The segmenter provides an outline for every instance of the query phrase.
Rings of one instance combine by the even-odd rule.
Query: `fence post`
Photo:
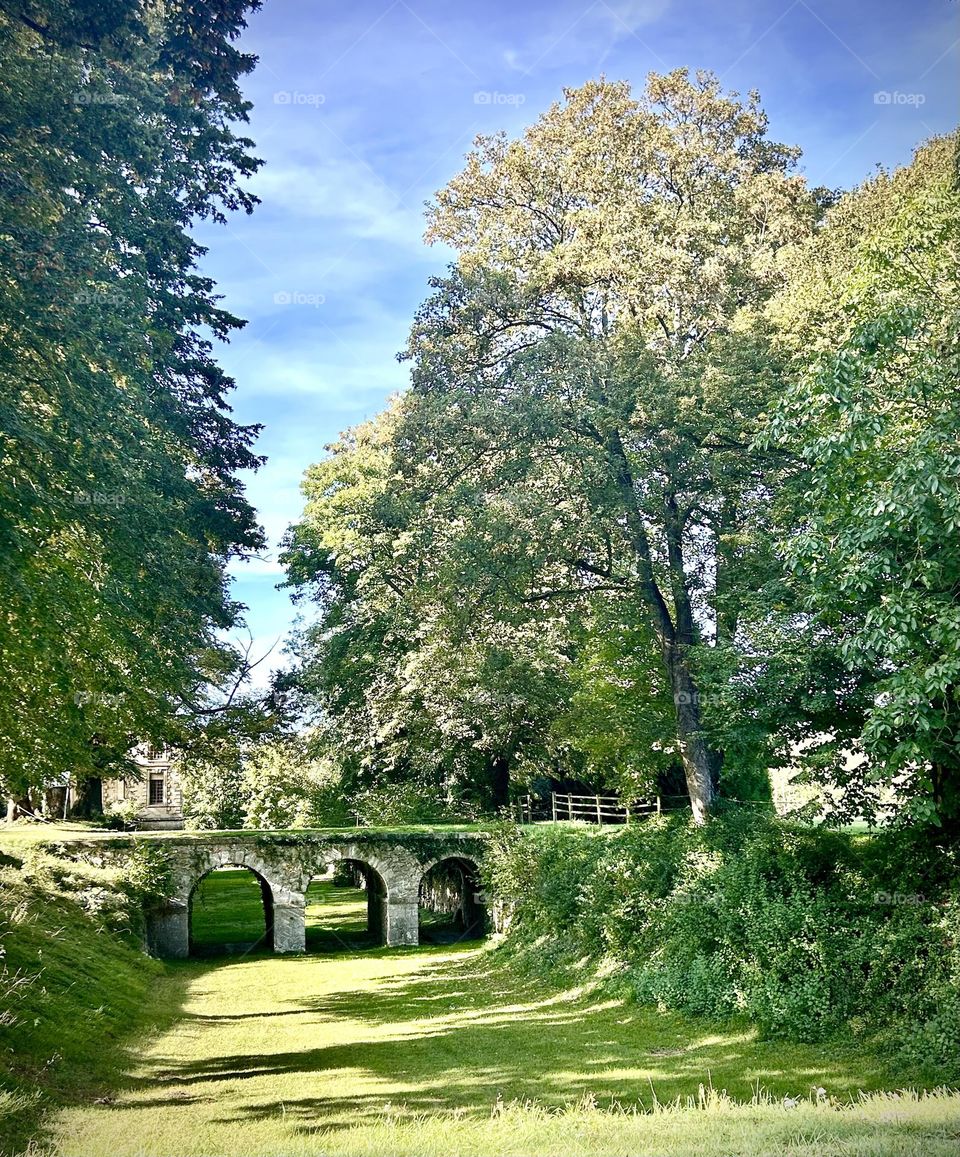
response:
[[[657,795],[656,800],[656,813],[658,816],[661,815],[661,799],[660,795]]]
[[[568,821],[573,821],[573,808],[572,801],[573,797],[572,794],[568,794],[567,797]]]
[[[596,797],[596,805],[597,821],[598,825],[602,825],[601,810],[600,797],[598,794]]]
[[[555,824],[557,821],[557,810],[556,793],[551,791],[552,820]]]
[[[630,804],[628,803],[625,808],[626,816],[626,824],[629,825],[630,823]]]

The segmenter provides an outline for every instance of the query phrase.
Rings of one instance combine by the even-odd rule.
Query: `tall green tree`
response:
[[[249,140],[233,131],[249,114],[237,82],[255,63],[233,45],[255,0],[172,1],[4,0],[0,5],[0,428],[0,661],[5,673],[0,698],[3,788],[14,798],[51,777],[104,773],[120,765],[131,738],[166,741],[197,713],[196,687],[241,663],[221,639],[242,613],[230,595],[225,563],[260,547],[262,539],[238,474],[257,465],[254,428],[235,424],[225,398],[233,384],[216,363],[211,340],[224,339],[242,323],[219,307],[212,282],[196,271],[203,250],[189,234],[194,221],[254,207],[242,183],[258,166]]]
[[[304,517],[290,532],[286,557],[291,584],[319,606],[320,618],[303,630],[299,645],[300,661],[295,681],[316,727],[315,742],[336,756],[345,772],[344,790],[359,790],[383,782],[418,781],[427,795],[468,801],[479,806],[506,806],[511,776],[545,770],[550,724],[565,702],[566,626],[562,618],[528,614],[508,622],[492,618],[465,593],[463,599],[445,601],[440,556],[411,553],[408,541],[420,517],[419,496],[397,472],[395,438],[403,407],[398,401],[390,411],[344,435],[306,475]]]
[[[777,458],[753,442],[778,390],[778,371],[759,312],[783,278],[782,256],[818,220],[820,201],[792,171],[799,151],[769,140],[759,98],[725,94],[710,74],[651,76],[640,100],[625,85],[598,81],[570,91],[519,139],[480,138],[462,173],[437,195],[427,235],[458,250],[457,264],[417,315],[409,347],[415,398],[398,434],[397,463],[420,502],[418,520],[403,542],[410,557],[445,559],[437,575],[452,603],[463,590],[507,619],[514,608],[605,593],[629,599],[650,633],[673,703],[673,730],[696,820],[704,821],[712,805],[722,757],[704,727],[696,652],[738,636],[738,595],[763,539],[765,511],[777,482]]]
[[[893,788],[912,819],[960,826],[960,401],[956,392],[960,366],[960,191],[957,166],[959,137],[955,134],[923,145],[910,166],[878,175],[844,197],[830,213],[824,229],[796,255],[789,285],[770,306],[785,348],[794,358],[795,380],[774,413],[768,436],[798,458],[801,487],[785,510],[784,552],[807,591],[807,610],[822,631],[834,638],[843,666],[834,687],[859,675],[868,691],[855,741],[868,758],[854,767],[825,764],[822,777],[847,789],[838,814],[876,810]]]

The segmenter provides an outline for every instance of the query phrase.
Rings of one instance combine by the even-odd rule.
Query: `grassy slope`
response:
[[[444,948],[331,953],[300,958],[246,957],[225,964],[191,963],[172,969],[189,988],[181,1021],[139,1051],[129,1082],[112,1103],[69,1109],[61,1117],[62,1157],[192,1157],[318,1154],[529,1154],[533,1153],[818,1154],[953,1156],[960,1146],[960,1099],[882,1100],[844,1110],[838,1104],[856,1101],[860,1090],[882,1088],[887,1079],[876,1063],[853,1051],[759,1042],[747,1026],[716,1026],[594,999],[588,989],[546,993],[535,979],[520,980],[501,955],[474,944]],[[314,919],[332,929],[338,918],[362,922],[363,894],[328,888],[315,893]],[[775,1102],[735,1108],[717,1095],[707,1108],[637,1115],[632,1110],[697,1095],[702,1084],[748,1102],[760,1086]],[[832,1101],[786,1108],[779,1101],[786,1094],[803,1098],[820,1085]],[[209,877],[213,889],[231,889],[230,872]],[[562,1113],[553,1111],[584,1098],[582,1106]],[[627,1108],[626,1114],[601,1111],[614,1103]]]
[[[144,956],[134,939],[99,932],[100,920],[80,904],[95,905],[98,897],[109,893],[111,881],[107,873],[72,865],[67,880],[50,876],[51,865],[40,857],[30,857],[24,866],[17,859],[0,855],[0,1152],[18,1151],[37,1130],[39,1117],[48,1106],[66,1101],[92,1101],[121,1082],[128,1059],[122,1045],[131,1035],[174,1017],[182,990],[179,976],[171,983],[160,964]]]

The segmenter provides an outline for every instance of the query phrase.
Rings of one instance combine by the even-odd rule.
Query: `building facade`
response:
[[[131,756],[139,771],[139,777],[105,780],[103,784],[103,812],[120,811],[130,814],[137,827],[146,830],[178,830],[183,828],[182,792],[179,774],[169,752],[143,743],[133,750]]]

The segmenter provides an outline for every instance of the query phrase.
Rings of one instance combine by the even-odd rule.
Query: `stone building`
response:
[[[120,810],[131,812],[138,828],[145,830],[183,829],[182,792],[179,774],[169,752],[143,743],[131,751],[131,757],[139,770],[139,778],[103,780],[103,809],[105,813]]]

